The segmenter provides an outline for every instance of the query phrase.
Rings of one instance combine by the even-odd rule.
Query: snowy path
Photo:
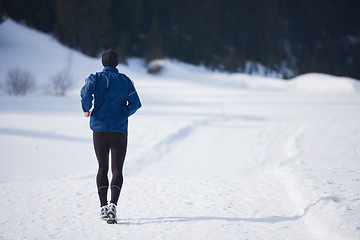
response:
[[[57,239],[100,239],[104,237],[108,239],[248,239],[348,239],[357,239],[353,232],[339,232],[339,227],[333,223],[342,223],[342,219],[337,219],[344,216],[344,210],[337,210],[341,205],[341,199],[333,196],[319,198],[302,209],[294,207],[294,201],[289,197],[282,180],[270,175],[266,176],[262,175],[235,179],[211,178],[184,178],[178,177],[128,178],[122,194],[122,204],[119,209],[119,222],[117,226],[110,226],[97,219],[98,209],[93,207],[98,202],[94,190],[94,179],[63,179],[59,180],[24,183],[1,184],[1,191],[8,194],[1,197],[2,214],[7,218],[1,221],[2,239],[17,239],[21,238],[40,239],[52,238]],[[329,215],[335,219],[326,219]],[[352,221],[359,221],[354,216]],[[327,213],[334,210],[338,212]]]
[[[98,209],[90,206],[97,204],[93,183],[93,179],[70,179],[1,185],[2,192],[11,192],[11,195],[3,196],[1,201],[2,213],[8,218],[0,224],[3,229],[12,229],[1,233],[4,239],[16,239],[26,237],[33,239],[44,239],[48,237],[59,239],[100,239],[103,234],[106,238],[147,239],[215,239],[261,238],[266,235],[271,239],[284,239],[290,235],[294,240],[298,236],[305,236],[311,240],[311,236],[304,222],[303,216],[306,212],[290,208],[289,197],[282,195],[285,193],[280,182],[272,177],[259,176],[255,178],[226,179],[218,178],[184,178],[178,177],[128,178],[122,194],[122,202],[126,203],[118,209],[120,214],[118,226],[108,226],[96,218]],[[269,197],[269,191],[275,192]],[[25,190],[26,197],[22,198]],[[255,192],[252,187],[260,191]],[[77,188],[69,188],[70,185]],[[284,197],[279,201],[280,196]]]

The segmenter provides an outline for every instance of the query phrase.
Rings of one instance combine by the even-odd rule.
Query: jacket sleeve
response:
[[[89,112],[92,106],[93,96],[93,95],[95,92],[95,83],[96,79],[94,75],[92,73],[85,81],[85,85],[82,87],[81,92],[81,100],[82,108],[84,112]]]
[[[142,105],[141,106],[141,102],[136,90],[132,81],[128,78],[129,84],[129,88],[128,97],[127,102],[128,100],[127,108],[128,112],[128,116],[130,116],[134,114]]]

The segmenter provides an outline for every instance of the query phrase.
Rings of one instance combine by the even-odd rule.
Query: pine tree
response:
[[[148,32],[145,37],[144,44],[144,57],[146,61],[146,62],[150,62],[152,60],[156,59],[160,59],[164,57],[163,54],[162,39],[161,35],[159,22],[157,13],[154,13],[151,24],[151,26]]]
[[[0,3],[0,24],[4,21],[5,13],[4,14],[3,4],[1,0]]]
[[[56,9],[55,0],[34,0],[30,1],[22,0],[2,0],[0,3],[0,14],[5,15],[5,14],[10,17],[17,21],[25,22],[28,26],[33,27],[42,31],[47,32],[52,32],[56,19]]]
[[[144,34],[143,32],[142,23],[144,12],[144,7],[143,0],[111,0],[111,27],[112,29],[111,42],[119,54],[119,58],[125,63],[127,57],[134,56],[141,57],[143,54],[143,38]]]
[[[58,17],[55,28],[55,33],[59,40],[73,48],[78,49],[91,56],[96,56],[103,50],[110,47],[109,35],[111,37],[111,27],[110,0],[99,1],[95,0],[57,0]]]
[[[289,1],[285,0],[196,0],[106,0],[102,1],[92,0],[0,0],[0,21],[7,16],[43,31],[53,33],[62,42],[91,56],[96,56],[107,48],[115,48],[124,62],[129,57],[144,57],[147,61],[165,56],[196,64],[201,64],[210,68],[231,71],[244,70],[247,61],[258,62],[278,72],[284,64],[289,67],[297,74],[314,71],[354,77],[360,79],[360,69],[358,65],[360,61],[360,0],[316,0]]]

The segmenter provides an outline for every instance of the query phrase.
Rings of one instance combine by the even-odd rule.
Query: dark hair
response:
[[[112,66],[116,67],[118,64],[118,53],[111,49],[109,49],[105,51],[104,52],[102,55],[102,63],[104,67],[108,66]]]

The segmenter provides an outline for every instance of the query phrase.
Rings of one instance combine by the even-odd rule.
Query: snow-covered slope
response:
[[[92,147],[91,133],[88,127],[88,119],[82,116],[78,94],[84,80],[90,73],[101,70],[101,59],[92,59],[59,44],[53,38],[7,20],[0,27],[0,79],[4,79],[8,70],[17,67],[31,71],[39,84],[45,84],[55,72],[68,67],[77,83],[67,97],[60,98],[44,95],[40,90],[28,96],[16,98],[2,94],[0,109],[0,239],[262,239],[360,239],[360,98],[357,81],[320,74],[307,74],[290,81],[238,74],[219,73],[166,59],[164,71],[158,76],[147,75],[141,59],[131,59],[128,65],[119,65],[119,69],[133,79],[144,106],[130,120],[128,153],[124,169],[125,181],[119,204],[117,225],[108,225],[98,219],[98,202],[95,181],[97,163]]]

